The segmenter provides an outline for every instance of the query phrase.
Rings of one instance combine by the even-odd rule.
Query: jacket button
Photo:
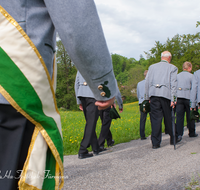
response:
[[[87,82],[84,82],[83,85],[86,86],[87,86]]]
[[[101,86],[100,84],[98,87],[99,90],[102,90],[103,88],[102,84]]]
[[[101,92],[101,96],[105,97],[104,96],[107,94],[105,92]]]

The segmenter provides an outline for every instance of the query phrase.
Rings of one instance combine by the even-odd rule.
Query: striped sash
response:
[[[0,92],[14,108],[27,118],[30,121],[36,126],[33,134],[26,161],[24,165],[19,184],[19,190],[36,190],[40,189],[47,190],[56,189],[61,189],[64,183],[63,172],[63,149],[61,123],[59,114],[56,103],[53,85],[47,69],[43,60],[37,49],[27,35],[16,21],[0,6],[0,66],[1,70],[0,79]]]

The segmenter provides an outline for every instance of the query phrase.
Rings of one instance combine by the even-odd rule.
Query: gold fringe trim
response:
[[[43,59],[39,52],[32,41],[31,40],[21,27],[15,19],[0,5],[0,11],[4,16],[12,25],[16,27],[16,28],[22,35],[27,41],[30,45],[38,57],[40,61],[43,66],[47,76],[49,83],[51,91],[53,96],[55,108],[58,114],[59,114],[59,112],[57,106],[55,95],[52,84],[51,79],[51,78],[48,71]]]
[[[35,126],[40,132],[46,141],[54,156],[60,168],[61,176],[61,180],[60,189],[62,188],[64,184],[64,180],[62,178],[64,175],[64,170],[62,161],[58,152],[53,142],[46,131],[44,129],[41,125],[41,124],[37,122],[22,109],[21,108],[7,92],[0,84],[0,92],[13,107],[25,117],[31,122],[35,125]],[[58,179],[60,178],[56,179],[54,180],[60,180]]]
[[[59,167],[59,166],[56,162],[56,173],[55,171],[56,175],[56,176],[60,176]],[[59,185],[60,179],[58,180],[56,180],[55,190],[59,190]]]
[[[19,186],[19,190],[42,190],[37,188],[38,187],[32,186],[26,183],[22,183],[20,187]]]
[[[31,154],[32,151],[37,137],[39,133],[39,131],[37,127],[35,127],[34,132],[32,136],[31,142],[29,148],[27,157],[25,162],[23,168],[21,176],[22,176],[24,177],[20,178],[19,183],[18,181],[19,189],[22,188],[23,184],[25,184],[26,176],[26,175],[28,168],[29,163]]]

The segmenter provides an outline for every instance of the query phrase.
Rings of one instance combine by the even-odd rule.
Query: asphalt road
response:
[[[187,128],[185,128],[184,135],[182,141],[176,145],[176,150],[174,150],[174,146],[170,145],[169,135],[163,134],[162,139],[161,147],[157,149],[152,149],[150,137],[145,140],[134,140],[130,142],[116,145],[94,157],[83,159],[78,159],[78,155],[64,156],[65,182],[64,189],[67,190],[131,190],[183,190],[191,182],[193,177],[200,180],[199,174],[200,174],[200,125],[199,122],[196,126],[196,131],[199,135],[197,138],[189,138]]]

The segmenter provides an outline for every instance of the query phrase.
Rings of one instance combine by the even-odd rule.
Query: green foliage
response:
[[[60,109],[60,107],[71,110],[77,110],[76,100],[74,86],[75,79],[77,70],[69,57],[61,41],[58,41],[57,44],[57,59],[56,57],[57,63],[57,82],[56,97],[58,106]]]
[[[118,82],[118,86],[120,90],[122,96],[125,97],[124,102],[124,103],[128,103],[137,101],[136,87],[138,82],[144,79],[143,73],[148,64],[148,60],[145,60],[141,55],[139,61],[137,61],[133,58],[128,59],[128,58],[122,56],[117,54],[112,54],[113,67],[116,78]]]
[[[137,83],[144,79],[144,74],[143,76],[144,70],[145,70],[143,66],[139,65],[137,65],[129,70],[128,75],[128,80],[123,84],[125,85],[120,85],[119,88],[122,95],[123,96],[125,97],[124,102],[124,103],[128,103],[137,101]]]
[[[144,79],[143,73],[145,69],[146,71],[150,65],[159,62],[161,59],[161,53],[167,50],[171,52],[172,56],[172,63],[178,67],[178,72],[182,72],[182,66],[185,61],[190,61],[193,66],[193,72],[200,68],[200,32],[195,34],[180,35],[178,34],[170,39],[168,38],[164,44],[163,44],[158,41],[155,42],[155,46],[150,49],[149,52],[145,52],[147,59],[144,59],[141,54],[139,61],[133,58],[127,58],[121,55],[115,54],[111,54],[113,64],[113,68],[116,79],[117,79],[119,88],[122,96],[125,97],[124,103],[132,102],[137,100],[137,95],[136,88],[138,82]],[[70,110],[77,110],[74,88],[74,84],[76,73],[76,69],[60,40],[57,43],[57,61],[58,69],[56,97],[58,103],[58,107],[63,107]],[[199,27],[200,23],[198,20],[197,24]]]
[[[185,61],[188,61],[192,63],[193,67],[193,71],[196,71],[200,66],[200,42],[199,44],[200,38],[200,33],[198,33],[191,35],[192,34],[182,35],[177,34],[171,39],[168,38],[165,44],[162,44],[158,41],[156,41],[155,46],[149,52],[145,52],[148,58],[149,62],[148,66],[152,65],[151,64],[159,62],[161,58],[161,53],[166,50],[170,51],[172,55],[172,59],[171,63],[177,66],[180,73],[182,70],[182,66]]]

